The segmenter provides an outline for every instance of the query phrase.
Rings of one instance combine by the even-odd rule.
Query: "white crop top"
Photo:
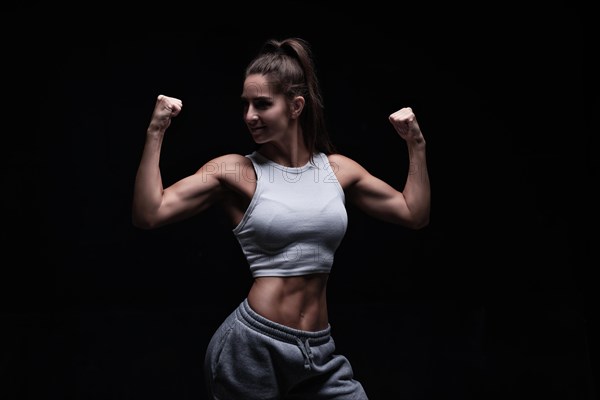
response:
[[[256,173],[257,181],[256,190],[242,219],[233,231],[239,242],[247,260],[253,277],[272,276],[295,276],[316,273],[329,273],[332,267],[334,255],[346,232],[348,220],[344,193],[325,154],[317,153],[314,157],[314,165],[310,162],[302,167],[285,167],[271,161],[256,151],[246,156],[252,161]]]

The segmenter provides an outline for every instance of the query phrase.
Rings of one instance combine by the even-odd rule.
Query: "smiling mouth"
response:
[[[262,127],[256,127],[250,128],[251,133],[252,132],[255,132],[261,130],[265,128],[265,126],[260,126]]]

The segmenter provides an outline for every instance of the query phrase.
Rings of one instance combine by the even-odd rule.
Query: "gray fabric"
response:
[[[228,317],[217,330],[208,345],[205,361],[205,369],[207,385],[211,399],[218,400],[318,400],[322,399],[335,400],[368,400],[367,396],[361,384],[353,378],[353,370],[347,358],[341,355],[335,354],[335,344],[330,332],[330,327],[322,331],[312,332],[293,329],[270,321],[254,312],[245,300]]]

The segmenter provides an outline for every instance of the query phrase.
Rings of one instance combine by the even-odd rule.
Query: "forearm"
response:
[[[141,160],[136,174],[133,197],[133,211],[132,216],[134,225],[141,227],[150,227],[152,217],[160,207],[162,201],[163,187],[159,163],[160,159],[160,155],[163,139],[162,135],[151,134],[150,129],[147,135]]]
[[[411,213],[411,218],[415,228],[421,228],[425,226],[429,223],[430,207],[430,183],[426,159],[426,155],[425,142],[409,144],[409,169],[403,193],[407,206]]]

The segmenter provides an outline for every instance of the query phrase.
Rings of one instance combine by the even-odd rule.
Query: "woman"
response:
[[[430,211],[430,186],[426,163],[425,140],[411,108],[403,108],[390,115],[389,120],[401,138],[405,140],[409,153],[409,170],[402,192],[371,174],[357,162],[336,152],[326,132],[321,94],[309,44],[298,37],[281,40],[269,40],[246,69],[242,95],[243,117],[258,148],[249,155],[227,154],[208,161],[193,174],[166,188],[162,185],[159,160],[164,135],[171,122],[182,110],[182,100],[159,94],[147,132],[143,154],[136,177],[133,202],[133,224],[139,228],[151,229],[193,216],[219,203],[232,221],[232,228],[248,261],[253,281],[247,297],[229,316],[215,333],[208,346],[205,361],[206,384],[212,399],[368,399],[363,387],[353,376],[353,371],[347,358],[336,353],[328,318],[326,288],[334,254],[346,231],[347,221],[345,202],[350,202],[373,217],[419,230],[428,224]]]

